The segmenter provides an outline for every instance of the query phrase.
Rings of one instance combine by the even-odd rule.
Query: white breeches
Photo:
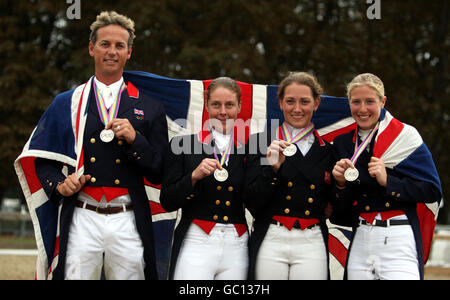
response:
[[[288,230],[285,226],[281,225],[271,224],[260,247],[256,262],[256,280],[326,280],[328,276],[328,269],[326,249],[323,237],[319,226],[304,230],[296,229]]]
[[[65,273],[65,279],[100,279],[102,266],[104,266],[104,270],[106,279],[144,279],[144,271],[143,246],[139,235],[136,229],[134,212],[131,211],[108,215],[103,215],[87,209],[75,207],[72,222],[70,229],[67,249]]]
[[[348,262],[348,280],[372,280],[376,279],[399,280],[407,280],[420,279],[417,254],[416,245],[412,229],[410,225],[397,225],[385,227],[366,225],[360,225],[357,229],[350,251]]]
[[[233,224],[216,224],[208,235],[198,226],[192,223],[189,228],[184,238],[180,251],[175,269],[174,276],[175,280],[244,280],[247,278],[248,262],[248,246],[247,248],[248,235],[247,231],[240,238]]]

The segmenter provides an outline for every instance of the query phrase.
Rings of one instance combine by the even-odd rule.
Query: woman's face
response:
[[[207,102],[206,108],[209,114],[210,123],[214,129],[224,134],[230,133],[234,123],[240,111],[241,107],[238,101],[236,93],[226,88],[222,87],[218,87],[211,92],[209,100]]]
[[[385,104],[386,98],[381,99],[376,93],[374,89],[368,86],[361,86],[353,89],[349,100],[352,117],[354,118],[357,123],[358,127],[364,130],[368,130],[374,128],[379,119],[381,111]]]
[[[286,122],[295,128],[303,128],[307,126],[311,121],[312,116],[314,111],[319,107],[320,101],[320,96],[316,101],[313,97],[311,88],[305,85],[299,84],[294,82],[289,85],[285,88],[283,99],[279,99],[279,104],[284,116]]]

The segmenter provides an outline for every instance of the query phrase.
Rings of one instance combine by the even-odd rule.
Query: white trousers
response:
[[[257,257],[255,275],[257,280],[327,280],[328,276],[328,269],[326,249],[323,237],[319,225],[309,229],[302,230],[293,228],[290,232],[286,227],[282,225],[271,224],[261,245]]]
[[[184,238],[180,251],[175,269],[174,276],[174,280],[244,280],[247,278],[248,262],[248,246],[247,248],[248,235],[247,231],[240,238],[233,224],[216,224],[208,236],[200,227],[192,222]]]
[[[350,251],[347,269],[349,280],[374,280],[378,279],[391,280],[416,280],[420,279],[417,254],[416,245],[414,238],[412,229],[410,225],[397,225],[385,227],[366,225],[360,225],[357,229]]]
[[[133,211],[124,212],[108,215],[99,214],[93,211],[82,208],[75,207],[69,234],[67,249],[65,273],[65,279],[79,279],[83,280],[92,279],[100,279],[102,266],[104,266],[105,275],[106,279],[116,279],[120,280],[129,279],[144,279],[144,271],[143,246],[135,224],[135,219]]]

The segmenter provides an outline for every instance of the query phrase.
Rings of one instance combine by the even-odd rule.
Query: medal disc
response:
[[[283,154],[286,156],[293,156],[297,151],[297,147],[293,144],[290,145],[283,150]]]
[[[359,171],[355,168],[349,168],[344,172],[344,176],[347,181],[351,182],[356,180],[359,176]]]
[[[101,131],[100,136],[101,141],[106,143],[111,142],[114,138],[114,134],[113,130],[109,129],[107,130],[105,129]]]
[[[214,177],[217,181],[222,182],[226,181],[228,178],[228,173],[226,169],[224,168],[221,169],[223,170],[216,169],[214,172]]]

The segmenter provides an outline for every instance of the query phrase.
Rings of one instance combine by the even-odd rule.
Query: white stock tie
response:
[[[104,99],[106,108],[109,110],[109,109],[112,105],[114,100],[113,101],[113,97],[112,93],[111,88],[107,86],[108,87],[105,87],[102,94],[103,94]]]

